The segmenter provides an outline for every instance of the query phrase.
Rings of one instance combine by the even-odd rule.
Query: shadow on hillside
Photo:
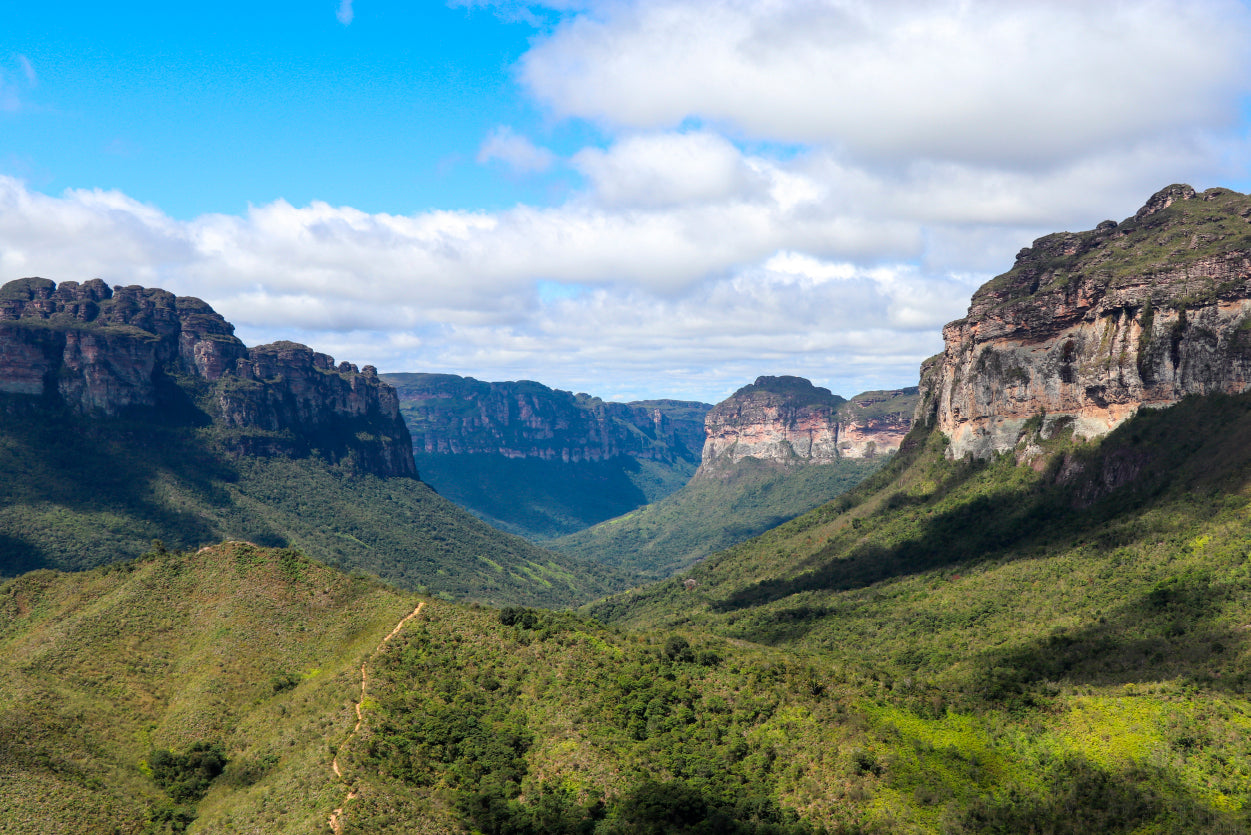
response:
[[[1045,682],[1067,682],[1100,686],[1165,681],[1181,679],[1210,688],[1243,694],[1251,677],[1251,668],[1239,661],[1251,640],[1251,633],[1219,622],[1224,603],[1240,595],[1242,590],[1214,582],[1203,574],[1189,574],[1158,583],[1153,590],[1112,615],[1084,627],[1059,631],[1021,647],[988,654],[974,678],[974,688],[982,697],[995,701],[1011,701],[1027,693],[1033,686]]]
[[[1037,485],[974,496],[939,514],[930,509],[937,499],[891,496],[877,514],[867,520],[866,534],[883,527],[902,535],[897,543],[861,542],[848,549],[840,543],[832,544],[798,565],[798,575],[754,583],[713,604],[715,611],[728,612],[768,604],[807,591],[849,591],[904,576],[991,561],[1027,558],[1087,544],[1112,549],[1134,542],[1145,534],[1136,515],[1163,501],[1174,502],[1173,519],[1197,523],[1211,513],[1211,503],[1244,487],[1251,471],[1251,396],[1190,398],[1166,410],[1145,410],[1099,443],[1080,447],[1070,455],[1081,471],[1068,479],[1057,478],[1059,459]],[[939,499],[957,492],[980,468],[960,467],[935,495]]]
[[[163,539],[170,548],[189,548],[216,538],[214,529],[194,508],[223,506],[232,500],[222,485],[238,478],[232,466],[213,452],[191,427],[124,418],[86,420],[61,413],[6,413],[0,427],[0,465],[9,477],[0,488],[0,502],[6,510],[0,521],[0,574],[15,574],[38,566],[74,570],[139,555],[153,539]],[[170,484],[170,495],[162,495],[157,483]]]

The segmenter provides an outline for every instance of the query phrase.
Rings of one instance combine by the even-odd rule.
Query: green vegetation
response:
[[[766,531],[841,494],[878,469],[887,458],[844,459],[832,464],[787,468],[750,458],[689,482],[685,487],[660,501],[588,529],[547,543],[553,549],[652,577],[667,577],[708,555]]]
[[[228,538],[270,546],[290,546],[339,568],[366,570],[407,588],[490,602],[556,606],[585,601],[623,584],[608,571],[548,552],[484,525],[415,479],[378,477],[355,470],[350,460],[334,466],[315,456],[303,459],[224,455],[212,427],[171,426],[137,418],[88,421],[46,410],[22,412],[14,407],[0,425],[0,469],[10,476],[0,482],[0,574],[10,575],[39,568],[77,570],[140,555],[155,538],[173,549],[191,549]]]
[[[883,777],[871,806],[894,809],[903,830],[974,832],[1065,831],[1113,832],[1242,831],[1251,824],[1251,638],[1244,625],[1251,623],[1251,396],[1191,398],[1167,410],[1145,410],[1100,443],[1075,444],[1065,437],[1038,439],[1046,452],[1026,467],[1009,454],[985,463],[946,460],[942,435],[918,427],[894,462],[835,502],[703,562],[687,573],[699,583],[692,590],[676,579],[592,605],[588,612],[626,627],[682,630],[762,643],[831,665],[850,680],[875,682],[878,690],[858,705],[888,740],[878,757]]]
[[[396,387],[402,415],[412,435],[418,472],[437,491],[499,529],[540,541],[572,533],[670,495],[688,481],[699,463],[707,404],[666,399],[615,404],[587,394],[555,390],[534,381],[488,382],[447,374],[393,373],[381,378]],[[609,449],[615,454],[603,460],[585,460],[604,456]]]
[[[1036,293],[1062,289],[1079,277],[1096,281],[1112,288],[1128,283],[1140,283],[1144,276],[1176,271],[1189,264],[1240,257],[1251,248],[1251,197],[1219,187],[1180,201],[1140,219],[1134,216],[1118,224],[1101,224],[1099,229],[1078,233],[1054,233],[1036,241],[1031,253],[1010,271],[991,280],[974,294],[974,302],[988,293],[1005,294],[1004,303],[1018,301]],[[1156,304],[1184,307],[1210,302],[1241,287],[1241,281],[1228,286],[1204,277],[1204,270],[1186,273],[1184,288],[1161,285],[1154,295]]]
[[[342,800],[342,790],[331,772],[328,746],[345,739],[354,719],[352,700],[360,685],[359,665],[400,618],[415,606],[414,598],[368,578],[348,576],[289,551],[260,549],[236,542],[190,555],[156,549],[142,559],[66,575],[43,569],[0,584],[0,833],[163,832],[318,832],[325,829],[328,811]],[[274,677],[296,679],[275,692]]]
[[[837,408],[847,402],[845,398],[831,393],[829,389],[815,386],[807,379],[801,377],[785,376],[760,376],[754,383],[741,387],[729,399],[743,399],[755,394],[769,394],[781,396],[791,405],[796,407],[815,406],[826,406],[832,408]]]
[[[421,478],[446,498],[466,508],[500,530],[540,540],[561,536],[622,514],[669,495],[686,483],[694,472],[696,464],[681,459],[669,464],[624,456],[600,462],[566,462],[485,454],[463,455],[416,454],[415,458]]]

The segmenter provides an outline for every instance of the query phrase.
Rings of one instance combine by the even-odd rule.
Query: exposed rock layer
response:
[[[220,441],[240,454],[305,455],[315,449],[332,460],[349,457],[362,469],[381,475],[416,475],[407,431],[400,417],[395,390],[381,381],[370,365],[361,370],[295,343],[281,342],[249,349],[233,335],[233,327],[203,301],[140,286],[110,287],[101,280],[56,283],[39,277],[12,281],[0,288],[0,392],[57,402],[82,415],[113,417],[140,412],[165,418],[212,420]]]
[[[450,455],[496,454],[511,458],[534,458],[549,461],[580,462],[606,461],[621,456],[670,463],[678,459],[696,461],[703,442],[703,417],[709,408],[708,404],[668,400],[615,403],[587,395],[552,389],[533,381],[485,382],[453,374],[387,374],[384,379],[396,385],[417,453]]]
[[[840,458],[863,458],[895,451],[911,426],[917,395],[917,388],[862,393],[849,401],[798,377],[761,377],[713,408],[707,416],[700,474],[705,475],[749,457],[785,465],[832,463]]]
[[[1189,186],[1173,185],[1155,194],[1135,216],[1119,224],[1107,220],[1089,232],[1050,234],[1019,253],[1013,269],[987,283],[974,294],[967,316],[944,327],[945,350],[924,364],[917,417],[934,421],[950,440],[949,455],[984,457],[1013,448],[1030,419],[1040,420],[1043,436],[1070,425],[1077,438],[1092,438],[1108,432],[1143,407],[1167,406],[1190,394],[1245,391],[1251,375],[1251,198],[1222,188],[1198,194]]]

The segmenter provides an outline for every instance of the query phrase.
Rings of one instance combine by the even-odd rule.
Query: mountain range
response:
[[[70,574],[37,569],[0,587],[0,831],[627,833],[1237,833],[1251,830],[1251,537],[1251,396],[1245,371],[1251,316],[1251,196],[1175,185],[1156,193],[1133,218],[1041,238],[973,296],[967,316],[944,328],[944,352],[922,364],[917,392],[876,393],[855,405],[797,378],[762,378],[707,414],[698,483],[717,483],[728,465],[796,474],[869,461],[881,466],[845,493],[759,535],[708,555],[671,578],[605,597],[579,582],[621,582],[569,556],[566,600],[587,601],[577,612],[535,608],[522,585],[462,597],[507,603],[499,609],[406,592],[321,564],[300,550],[231,542],[195,547],[152,545],[141,557]],[[397,437],[372,424],[355,443],[274,429],[227,425],[211,394],[220,383],[194,374],[183,353],[154,353],[152,402],[141,399],[143,376],[78,374],[69,334],[98,327],[39,322],[58,288],[28,282],[13,290],[31,323],[0,325],[32,359],[61,357],[5,396],[5,466],[50,467],[39,497],[14,506],[44,526],[41,540],[14,523],[3,534],[53,555],[68,522],[106,531],[109,517],[58,499],[70,461],[104,448],[120,473],[155,458],[141,498],[175,512],[203,466],[205,495],[251,467],[294,466],[328,496],[356,478],[375,479],[374,502],[416,478],[361,472]],[[156,329],[92,337],[120,357],[148,356],[125,340],[163,345]],[[278,504],[236,478],[238,520],[263,519]],[[459,529],[426,528],[432,538],[476,529],[501,548],[518,542],[458,515]],[[876,422],[898,451],[873,458],[863,431]],[[904,438],[898,416],[909,397],[917,403]],[[555,597],[556,570],[531,580]],[[255,380],[284,392],[285,374]],[[502,574],[524,575],[523,563],[500,563]]]

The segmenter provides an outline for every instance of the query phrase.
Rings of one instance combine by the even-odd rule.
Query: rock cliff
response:
[[[917,389],[867,392],[847,400],[802,378],[762,376],[713,408],[705,418],[705,438],[699,475],[708,475],[748,457],[788,465],[831,463],[842,458],[863,458],[895,451],[910,427],[917,396]]]
[[[571,463],[605,461],[622,456],[669,463],[679,460],[696,461],[703,443],[703,418],[709,406],[692,402],[664,400],[623,403],[606,402],[597,397],[553,389],[533,381],[489,382],[447,374],[390,374],[384,378],[396,386],[417,453],[446,455],[497,454],[509,458],[528,458]]]
[[[1039,422],[1044,437],[1069,427],[1079,439],[1105,434],[1143,407],[1165,407],[1190,394],[1245,391],[1251,378],[1251,197],[1222,188],[1199,193],[1187,185],[1173,185],[1158,192],[1132,217],[1120,223],[1109,220],[1086,232],[1049,234],[1018,254],[1014,268],[984,285],[973,296],[967,316],[944,327],[945,350],[922,366],[921,398],[916,417],[935,423],[950,438],[949,455],[985,457],[1014,448],[1031,418]]]
[[[361,370],[295,343],[281,342],[249,349],[233,335],[233,327],[203,301],[137,285],[110,287],[101,280],[55,283],[42,277],[14,280],[0,287],[0,393],[18,396],[14,402],[53,404],[87,417],[145,416],[210,424],[218,442],[239,454],[304,456],[315,450],[332,461],[350,457],[361,469],[383,476],[416,476],[408,432],[401,418],[394,389],[382,382],[370,365]]]

